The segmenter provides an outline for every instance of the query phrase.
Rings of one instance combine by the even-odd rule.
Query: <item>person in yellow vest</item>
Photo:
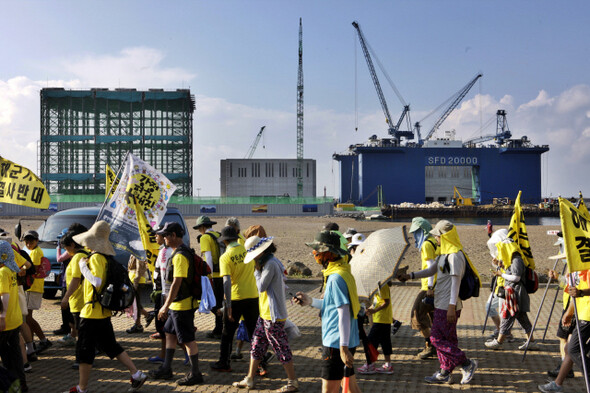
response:
[[[211,270],[212,286],[216,301],[216,306],[210,309],[215,317],[215,324],[213,330],[205,335],[209,338],[221,339],[223,327],[223,316],[218,312],[222,307],[224,293],[223,288],[223,280],[220,274],[220,267],[219,262],[221,254],[220,246],[218,240],[221,234],[211,229],[217,222],[213,221],[207,216],[199,216],[193,229],[198,230],[200,234],[197,238],[200,246],[201,256],[209,266]]]
[[[44,290],[44,278],[35,278],[32,286],[26,291],[27,303],[27,309],[28,313],[26,317],[26,322],[33,334],[37,335],[40,341],[35,351],[38,354],[46,350],[52,346],[52,344],[46,337],[40,325],[33,317],[33,311],[41,309],[42,297]],[[41,264],[41,259],[44,255],[40,247],[38,247],[39,237],[37,231],[29,230],[24,234],[23,239],[26,246],[33,264],[37,267]],[[31,343],[27,343],[27,345],[32,345]],[[29,348],[27,348],[27,352],[29,352]]]
[[[587,356],[588,350],[587,344],[590,339],[590,270],[570,273],[570,281],[567,289],[568,295],[575,299],[576,308],[578,313],[576,323],[579,325],[573,331],[567,346],[567,354],[562,363],[556,379],[538,387],[543,392],[563,392],[563,385],[574,363],[577,367],[588,375],[590,367],[589,360]],[[569,327],[574,322],[574,302],[570,302],[568,309],[562,318],[561,324],[565,327]],[[586,358],[586,371],[583,367],[580,342],[585,342],[584,347]],[[581,336],[577,334],[579,327]]]
[[[231,371],[230,358],[232,351],[233,338],[242,316],[249,336],[253,337],[254,330],[259,316],[258,297],[258,291],[254,274],[254,264],[245,264],[244,262],[247,252],[243,245],[238,243],[238,235],[235,229],[229,225],[222,229],[220,240],[224,242],[227,248],[220,261],[220,273],[223,278],[224,296],[224,311],[223,330],[221,340],[219,361],[210,364],[211,369],[215,371],[227,372]]]
[[[432,323],[434,316],[434,288],[436,281],[436,273],[435,275],[421,279],[421,289],[414,301],[411,312],[411,325],[413,329],[420,331],[425,341],[424,348],[416,355],[420,359],[426,359],[436,355],[436,350],[431,343],[430,338]],[[430,222],[422,217],[414,217],[409,231],[414,237],[416,248],[420,249],[421,267],[422,270],[428,269],[435,261],[440,252],[438,245],[435,238],[429,233],[432,229]]]
[[[0,356],[3,366],[16,376],[20,380],[22,392],[28,391],[24,369],[19,337],[20,327],[23,321],[19,303],[18,287],[16,275],[20,270],[15,261],[13,250],[9,242],[0,240],[0,299],[2,308],[0,312]]]
[[[252,389],[254,385],[254,378],[259,365],[264,358],[269,346],[271,346],[285,369],[288,380],[287,385],[283,386],[278,392],[297,392],[299,387],[295,372],[292,358],[293,358],[285,328],[285,323],[288,316],[284,297],[285,289],[283,272],[284,268],[281,262],[275,257],[276,247],[273,242],[273,238],[260,238],[255,236],[247,239],[246,245],[247,253],[244,263],[248,264],[254,261],[256,283],[259,293],[259,307],[260,313],[251,342],[251,354],[250,365],[248,374],[242,381],[233,383],[235,387]]]
[[[110,233],[110,226],[103,220],[97,222],[86,232],[73,236],[73,241],[93,252],[88,259],[82,257],[79,261],[79,268],[84,279],[83,284],[83,293],[84,305],[80,313],[80,323],[76,348],[79,361],[79,380],[78,385],[71,388],[67,393],[83,393],[87,391],[91,372],[97,348],[101,349],[111,359],[116,358],[129,370],[131,377],[131,387],[129,391],[135,392],[143,385],[147,378],[146,374],[138,370],[126,351],[117,343],[111,320],[112,312],[96,301],[95,294],[103,288],[107,275],[107,258],[115,256],[115,251],[109,239]]]

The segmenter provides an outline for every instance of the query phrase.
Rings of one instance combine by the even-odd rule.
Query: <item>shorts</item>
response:
[[[490,312],[489,313],[489,317],[494,317],[499,316],[499,312],[498,312],[500,305],[500,300],[497,296],[493,296],[491,293],[486,304],[486,313]]]
[[[102,319],[93,319],[81,318],[76,349],[77,358],[80,363],[88,364],[92,365],[94,360],[97,347],[101,349],[107,356],[112,359],[121,354],[124,350],[116,340],[110,317]]]
[[[38,292],[27,291],[26,294],[26,306],[28,310],[38,310],[41,308],[42,300],[42,293]]]
[[[414,302],[411,312],[411,327],[415,330],[430,329],[432,326],[432,322],[434,310],[434,305],[426,304],[422,301],[426,296],[427,291],[421,290],[418,294]]]
[[[168,310],[168,319],[167,319],[163,329],[165,333],[175,335],[180,344],[184,344],[195,341],[194,318],[195,309],[183,311]]]
[[[392,324],[373,323],[370,331],[368,335],[368,339],[373,345],[377,349],[381,344],[382,351],[384,356],[388,356],[392,354],[391,331]]]
[[[562,339],[567,340],[576,328],[576,319],[572,318],[569,328],[562,325],[562,320],[563,316],[566,312],[566,310],[564,310],[560,319],[556,336]]]
[[[339,348],[333,348],[324,346],[322,352],[322,363],[321,378],[325,380],[341,380],[344,376],[344,364],[342,361]],[[350,352],[354,355],[356,348],[349,348]],[[354,375],[354,367],[350,372],[350,376]]]
[[[23,286],[19,286],[18,289],[19,299],[19,303],[23,317],[25,317],[28,315],[27,302],[27,297],[25,292]]]

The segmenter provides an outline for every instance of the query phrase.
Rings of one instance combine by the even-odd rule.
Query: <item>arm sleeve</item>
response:
[[[207,264],[213,273],[214,270],[211,251],[205,251],[203,254],[205,260]]]
[[[434,275],[428,277],[428,285],[429,287],[433,287],[434,285]],[[428,269],[433,265],[436,265],[435,260],[429,260],[427,261]]]
[[[257,281],[258,291],[262,292],[266,291],[272,282],[276,274],[276,268],[275,270],[276,265],[275,265],[270,261],[268,261],[260,272],[255,270],[255,277],[257,277]]]
[[[80,270],[85,279],[89,281],[95,288],[100,288],[102,281],[100,277],[97,277],[93,275],[87,264],[87,259],[83,258],[79,261]]]
[[[321,309],[323,305],[323,299],[312,298],[311,308],[312,307],[317,309]]]
[[[225,298],[225,303],[227,307],[231,307],[231,289],[232,285],[231,278],[230,276],[223,276],[223,286]]]
[[[512,263],[507,272],[503,273],[502,276],[505,280],[514,283],[518,283],[521,279],[525,269],[524,263],[521,258],[517,257],[512,259]]]
[[[6,294],[2,294],[0,297],[2,304],[2,311],[0,315],[3,317],[6,317],[7,312],[10,298],[10,294],[9,293],[4,293]]]
[[[412,272],[411,275],[413,279],[430,277],[435,275],[437,271],[437,263],[434,263],[427,268],[428,269],[421,270],[417,272]]]
[[[449,304],[452,305],[456,305],[461,281],[460,277],[456,275],[452,275],[454,276],[451,276],[451,290]]]
[[[350,306],[347,303],[339,307],[338,308],[339,324],[338,322],[340,334],[340,346],[347,346],[348,348],[350,337],[350,324],[351,326],[350,317]]]

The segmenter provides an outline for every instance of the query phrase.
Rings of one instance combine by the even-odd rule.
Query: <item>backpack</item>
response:
[[[17,281],[18,285],[22,285],[25,292],[33,285],[35,278],[34,276],[36,272],[35,266],[33,265],[29,255],[26,251],[22,250],[17,246],[15,244],[11,244],[13,250],[31,264],[30,268],[25,270],[25,275],[17,275]]]
[[[93,285],[94,295],[94,301],[91,303],[99,302],[101,306],[114,312],[122,312],[133,304],[136,295],[135,290],[128,275],[127,269],[120,264],[111,256],[103,255],[107,261],[105,268],[106,272],[106,277],[99,292]]]
[[[534,269],[529,268],[531,267],[525,266],[524,281],[524,288],[526,289],[527,293],[531,294],[535,293],[538,289],[539,283],[539,279],[537,274]]]
[[[459,291],[459,298],[462,300],[466,300],[472,297],[479,297],[479,293],[481,285],[480,280],[478,276],[472,267],[466,255],[461,251],[465,260],[465,271],[463,276],[461,280]],[[448,265],[448,259],[445,261],[445,265],[443,269],[450,269]],[[448,258],[448,254],[444,257]]]
[[[38,279],[42,279],[46,278],[49,274],[51,270],[51,263],[47,257],[43,256],[41,259],[40,264],[36,266],[36,272],[34,276],[34,278]]]
[[[202,296],[202,290],[201,277],[211,275],[211,269],[207,263],[191,249],[183,244],[176,249],[171,258],[173,258],[178,253],[185,256],[190,261],[187,275],[187,279],[182,281],[181,287],[174,301],[179,301],[191,297],[197,300],[200,300]],[[168,281],[173,281],[172,272],[172,268],[168,273]]]
[[[212,262],[213,266],[213,270],[214,272],[218,272],[220,271],[219,262],[220,257],[224,254],[226,250],[226,246],[224,242],[223,241],[219,241],[220,235],[219,237],[215,236],[212,232],[204,232],[206,233],[203,235],[207,235],[212,238],[218,252],[219,257],[218,258],[213,260]],[[198,237],[198,241],[200,242],[202,234]]]

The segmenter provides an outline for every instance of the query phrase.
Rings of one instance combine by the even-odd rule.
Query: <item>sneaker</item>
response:
[[[235,353],[230,356],[231,361],[232,360],[242,360],[243,358],[243,354],[241,353]]]
[[[207,339],[208,338],[215,339],[221,339],[221,333],[215,332],[213,331],[206,334]]]
[[[164,369],[163,367],[159,367],[159,368],[155,370],[151,370],[149,373],[149,377],[153,379],[161,379],[168,380],[173,378],[173,373],[171,369]]]
[[[57,343],[64,346],[75,346],[76,344],[76,339],[69,334],[67,334],[62,337],[62,338],[57,340]]]
[[[393,374],[393,368],[391,364],[390,363],[386,363],[381,366],[382,367],[374,368],[374,369],[376,373],[383,374]]]
[[[138,378],[135,378],[131,377],[131,388],[127,390],[129,391],[127,392],[134,392],[138,391],[148,378],[147,374],[144,373],[140,371],[140,374]]]
[[[188,373],[182,378],[177,381],[177,384],[183,386],[190,386],[203,383],[204,381],[203,377],[201,373],[194,375],[192,373]]]
[[[470,360],[470,364],[467,366],[461,368],[462,378],[460,383],[463,384],[467,384],[471,381],[476,370],[478,366],[478,362],[474,360]]]
[[[230,372],[232,371],[231,367],[229,363],[225,363],[221,361],[218,361],[214,363],[210,363],[210,368],[215,371],[222,372]]]
[[[158,356],[153,356],[148,358],[148,361],[151,363],[157,364],[165,362],[164,361],[164,359]]]
[[[65,326],[62,326],[58,329],[53,331],[53,335],[54,334],[58,336],[62,336],[71,332],[71,330],[70,328]]]
[[[555,383],[555,381],[551,381],[546,384],[542,385],[538,385],[539,390],[541,390],[541,392],[562,392],[564,388],[560,386]]]
[[[392,325],[392,329],[391,334],[394,335],[397,333],[402,324],[402,322],[395,320]]]
[[[32,367],[28,361],[26,364],[25,362],[23,366],[24,368],[24,372],[28,373],[32,372]]]
[[[146,327],[150,327],[149,326],[154,319],[155,317],[155,312],[151,311],[153,312],[149,312],[147,316],[145,317],[146,323]]]
[[[561,363],[559,363],[556,367],[556,368],[552,370],[548,370],[547,373],[550,377],[557,378],[558,375],[560,371],[561,365]],[[570,369],[566,377],[567,378],[574,378],[574,373],[573,368],[570,368]]]
[[[268,373],[267,366],[266,364],[259,364],[258,368],[257,373],[260,377],[264,377],[267,376]]]
[[[244,379],[239,382],[235,382],[231,385],[234,387],[241,388],[245,388],[250,389],[254,388],[254,381],[253,379],[246,376]]]
[[[518,347],[519,350],[523,350],[527,349],[527,351],[535,351],[540,349],[538,344],[536,341],[532,341],[528,343],[528,349],[527,347],[527,343],[526,341]]]
[[[38,345],[37,346],[36,353],[39,354],[48,349],[53,345],[50,341],[46,339],[45,341],[40,341]]]
[[[498,341],[496,340],[498,339],[493,339],[493,340],[485,342],[485,344],[486,348],[490,349],[495,350],[501,349],[503,344]]]
[[[423,360],[436,356],[437,352],[436,353],[436,348],[430,344],[431,345],[426,344],[424,349],[420,352],[417,355],[417,357]]]
[[[365,363],[364,365],[356,369],[359,374],[368,375],[369,375],[377,373],[374,364],[367,364]]]
[[[79,389],[78,391],[77,386],[73,386],[75,387],[71,387],[68,391],[62,392],[65,393],[79,393]]]
[[[450,373],[446,375],[442,375],[440,371],[436,371],[432,376],[424,377],[424,381],[431,384],[450,383],[451,379],[451,375]]]
[[[158,332],[155,333],[150,335],[151,340],[152,339],[159,340],[163,338],[163,336]]]
[[[139,333],[143,333],[144,330],[142,325],[133,325],[133,326],[125,331],[129,334]]]

